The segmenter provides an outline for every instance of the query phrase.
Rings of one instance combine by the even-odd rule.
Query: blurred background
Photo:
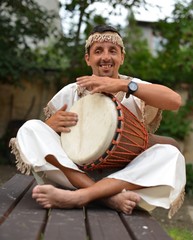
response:
[[[65,85],[75,81],[76,77],[91,73],[84,61],[84,46],[85,40],[93,26],[100,24],[107,24],[116,27],[123,37],[126,49],[126,55],[125,62],[120,71],[121,73],[168,86],[180,93],[183,99],[183,105],[178,112],[164,111],[162,123],[157,133],[173,137],[180,142],[181,149],[186,159],[187,171],[187,193],[192,196],[193,190],[193,64],[193,0],[170,0],[166,1],[146,0],[113,0],[109,1],[81,0],[6,0],[0,2],[0,107],[1,111],[0,124],[0,165],[14,165],[14,160],[8,146],[10,138],[15,136],[19,127],[27,120],[35,118],[44,120],[43,109],[52,96]]]

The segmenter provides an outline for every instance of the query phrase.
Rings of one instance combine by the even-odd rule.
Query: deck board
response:
[[[44,235],[44,240],[59,240],[63,239],[76,240],[84,240],[88,239],[87,236],[85,225],[85,220],[84,211],[81,209],[62,210],[60,209],[52,209],[50,212]]]
[[[17,174],[13,177],[2,186],[0,188],[0,224],[3,222],[12,210],[17,204],[25,193],[30,187],[33,183],[34,182],[34,178],[31,176],[27,176],[19,174]]]
[[[161,227],[157,221],[148,213],[142,210],[137,210],[133,211],[132,215],[128,215],[120,214],[121,217],[125,225],[125,226],[131,234],[133,238],[133,239],[152,240],[171,240],[171,239]]]
[[[134,210],[132,215],[125,215],[105,207],[96,202],[88,205],[89,206],[79,209],[71,209],[67,210],[63,209],[52,209],[48,210],[44,209],[32,199],[31,194],[33,188],[36,184],[33,177],[17,174],[0,188],[0,240],[60,240],[64,239],[77,240],[154,240],[172,240],[163,230],[157,221],[147,212],[140,210]]]
[[[0,229],[0,239],[3,240],[19,239],[20,240],[30,240],[39,239],[41,238],[41,234],[44,228],[46,222],[47,216],[47,210],[43,209],[33,200],[31,196],[32,186],[14,208],[14,209],[9,215],[6,220],[1,224]]]
[[[110,240],[108,239],[115,240],[119,240],[117,239],[126,240],[132,240],[127,230],[124,226],[117,212],[109,209],[89,209],[88,207],[87,212],[87,219],[89,230],[91,237],[92,240]]]

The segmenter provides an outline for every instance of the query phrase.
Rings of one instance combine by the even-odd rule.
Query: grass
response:
[[[193,240],[193,233],[188,230],[184,229],[176,228],[170,228],[172,229],[168,229],[167,232],[170,237],[174,240]]]

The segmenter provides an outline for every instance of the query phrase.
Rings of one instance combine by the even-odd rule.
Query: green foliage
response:
[[[149,76],[151,76],[151,71],[152,71],[151,67],[150,67],[153,60],[153,57],[149,49],[148,44],[146,39],[144,39],[141,28],[138,26],[132,14],[128,17],[128,22],[129,28],[126,28],[124,34],[123,32],[124,37],[123,38],[125,45],[126,53],[125,57],[125,61],[121,68],[120,72],[122,72],[126,74],[127,75],[134,76],[140,78],[144,80],[150,80]]]
[[[193,195],[193,165],[191,164],[186,164],[186,172],[187,180],[185,189],[187,194],[189,195]]]
[[[157,132],[157,134],[168,136],[175,138],[175,139],[184,140],[185,138],[189,133],[192,129],[191,128],[191,121],[187,118],[190,110],[190,106],[189,104],[185,104],[187,105],[181,107],[177,112],[171,111],[165,111],[163,112],[163,116],[161,124]]]
[[[193,16],[192,12],[193,10],[193,6],[192,1],[180,1],[176,4],[170,19],[167,18],[155,24],[155,34],[162,37],[161,43],[162,47],[160,53],[159,51],[158,56],[154,63],[154,67],[159,68],[160,72],[159,70],[154,76],[154,78],[160,79],[164,85],[168,85],[172,87],[175,83],[180,83],[184,82],[192,84],[192,79],[193,75],[192,71],[193,65],[193,31],[192,33],[193,25]]]
[[[69,67],[69,59],[65,54],[65,53],[62,49],[62,48],[57,46],[57,43],[53,44],[50,44],[46,46],[37,48],[34,51],[34,57],[39,68],[46,69],[54,69],[59,71],[64,70],[68,67]]]
[[[193,236],[192,232],[189,231],[185,229],[175,228],[170,228],[172,229],[168,229],[168,231],[167,231],[170,237],[174,240],[193,240]]]
[[[72,81],[78,76],[91,73],[84,61],[84,43],[93,25],[100,24],[111,24],[110,20],[101,15],[97,15],[92,7],[93,3],[99,3],[99,1],[80,1],[74,0],[69,2],[61,1],[61,9],[63,9],[63,15],[62,19],[64,31],[64,36],[58,34],[52,23],[55,17],[55,13],[47,11],[41,7],[33,0],[7,0],[6,2],[0,1],[0,31],[3,33],[0,37],[0,81],[4,83],[18,84],[21,76],[36,73],[43,75],[42,69],[55,69]],[[172,87],[177,82],[189,82],[191,85],[193,60],[193,37],[192,30],[193,26],[192,15],[192,4],[188,4],[184,1],[175,5],[172,21],[164,20],[155,25],[155,33],[163,37],[162,44],[162,51],[159,52],[156,58],[152,56],[148,49],[147,42],[142,38],[142,34],[131,16],[125,29],[122,30],[127,51],[125,62],[121,70],[125,74],[132,75],[150,81],[159,82]],[[122,13],[115,10],[117,6],[121,6],[131,10],[132,7],[147,6],[146,0],[120,1],[114,0],[109,2],[112,8],[107,9],[110,15],[119,15]],[[50,38],[51,35],[58,36],[48,47],[37,48],[38,43]],[[106,3],[109,1],[100,1],[100,3]],[[32,44],[35,51],[30,48]],[[76,21],[72,18],[76,15]],[[120,28],[120,25],[114,27]]]
[[[37,44],[41,41],[45,41],[50,35],[55,33],[55,30],[52,26],[53,19],[55,18],[55,14],[51,11],[49,12],[45,9],[39,6],[35,1],[31,0],[9,0],[5,1],[0,1],[0,33],[1,31],[0,40],[0,79],[1,83],[7,83],[17,85],[20,83],[21,76],[25,74],[33,69],[39,69],[35,59],[32,47],[35,48]]]

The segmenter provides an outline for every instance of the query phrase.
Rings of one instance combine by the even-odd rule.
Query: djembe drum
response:
[[[62,146],[69,158],[83,170],[90,170],[104,168],[121,168],[128,164],[133,159],[147,148],[148,140],[148,134],[143,124],[124,106],[113,96],[97,93],[91,95],[89,94],[75,102],[70,111],[78,114],[79,118],[77,125],[72,127],[70,133],[61,133],[61,140]]]

